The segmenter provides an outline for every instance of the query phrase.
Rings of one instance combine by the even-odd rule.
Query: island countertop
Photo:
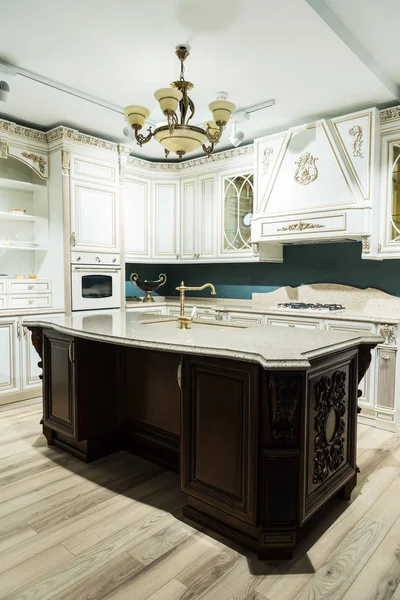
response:
[[[382,337],[364,332],[347,332],[316,330],[307,330],[266,327],[264,325],[234,326],[221,322],[217,324],[202,322],[193,322],[190,329],[180,331],[176,320],[161,317],[157,318],[152,313],[125,313],[121,311],[103,311],[97,314],[75,314],[70,316],[24,319],[24,324],[30,328],[48,328],[73,336],[144,349],[236,359],[260,364],[264,368],[285,369],[306,368],[310,366],[310,361],[316,358],[363,344],[376,344],[383,341]]]

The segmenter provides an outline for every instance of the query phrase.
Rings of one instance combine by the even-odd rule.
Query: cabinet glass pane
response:
[[[395,145],[393,149],[393,158],[392,181],[392,214],[391,241],[400,242],[400,146]]]
[[[224,183],[224,250],[229,251],[243,250],[250,249],[250,235],[251,233],[250,222],[253,211],[253,174],[245,174],[237,176],[226,177]]]

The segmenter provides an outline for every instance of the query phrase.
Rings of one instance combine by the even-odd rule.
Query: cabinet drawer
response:
[[[0,298],[0,309],[2,309],[6,308],[6,297],[3,295],[1,295]]]
[[[268,318],[268,325],[277,326],[296,328],[311,329],[320,329],[320,324],[318,320],[308,320],[306,319],[302,320],[281,318]]]
[[[0,294],[5,292],[6,290],[6,281],[4,280],[0,280]]]
[[[14,295],[10,294],[8,298],[8,308],[18,309],[19,308],[34,308],[38,307],[43,308],[47,308],[51,307],[51,294],[43,294],[34,296],[26,295]]]
[[[32,294],[50,292],[51,288],[51,281],[9,281],[9,293],[20,293],[27,294],[34,293]]]
[[[250,324],[250,325],[255,324],[265,324],[265,319],[264,315],[260,314],[244,313],[238,313],[236,312],[229,315],[229,321],[237,323]]]
[[[346,213],[341,214],[316,216],[310,216],[310,218],[293,216],[289,219],[273,218],[269,218],[261,223],[261,239],[270,238],[268,237],[283,239],[287,237],[294,239],[311,237],[316,238],[331,232],[338,232],[346,230]]]

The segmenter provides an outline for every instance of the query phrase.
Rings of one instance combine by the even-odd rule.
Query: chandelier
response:
[[[149,110],[145,107],[134,105],[127,106],[124,111],[125,116],[134,133],[135,140],[140,147],[148,142],[154,137],[165,149],[165,158],[171,152],[176,153],[180,159],[187,153],[195,150],[201,146],[205,153],[210,156],[219,141],[232,112],[235,108],[234,104],[226,99],[226,93],[221,93],[216,101],[210,103],[209,107],[213,115],[213,120],[206,122],[203,127],[196,126],[189,124],[195,113],[195,105],[187,93],[195,86],[190,82],[184,79],[184,62],[189,54],[189,48],[185,46],[178,46],[175,52],[181,64],[180,79],[171,83],[171,88],[163,88],[156,91],[154,97],[159,103],[162,112],[167,118],[167,124],[157,127],[153,132],[150,126],[146,136],[140,132],[150,114]],[[179,106],[180,117],[176,112]]]

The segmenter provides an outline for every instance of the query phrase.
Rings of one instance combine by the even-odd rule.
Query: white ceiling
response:
[[[195,123],[200,123],[211,117],[207,106],[221,89],[226,91],[238,110],[274,98],[276,105],[239,124],[238,128],[245,132],[245,143],[257,137],[316,117],[337,115],[374,105],[380,106],[397,104],[395,96],[382,82],[334,32],[305,0],[149,0],[140,3],[132,0],[71,0],[62,3],[51,0],[15,0],[2,5],[0,59],[121,107],[130,104],[142,104],[149,107],[153,122],[163,118],[153,97],[154,91],[179,77],[179,63],[173,51],[177,44],[190,43],[192,50],[186,64],[186,78],[195,84],[192,97],[196,105]],[[11,90],[9,103],[0,103],[0,115],[4,118],[32,124],[45,129],[62,124],[125,144],[123,115],[17,75],[8,80]],[[400,21],[400,2],[395,0],[326,0],[329,6],[381,67],[382,71],[396,83],[400,85],[400,65],[396,46]],[[132,144],[135,155],[163,160],[163,148],[153,140],[141,149]],[[229,147],[229,126],[218,149]]]

